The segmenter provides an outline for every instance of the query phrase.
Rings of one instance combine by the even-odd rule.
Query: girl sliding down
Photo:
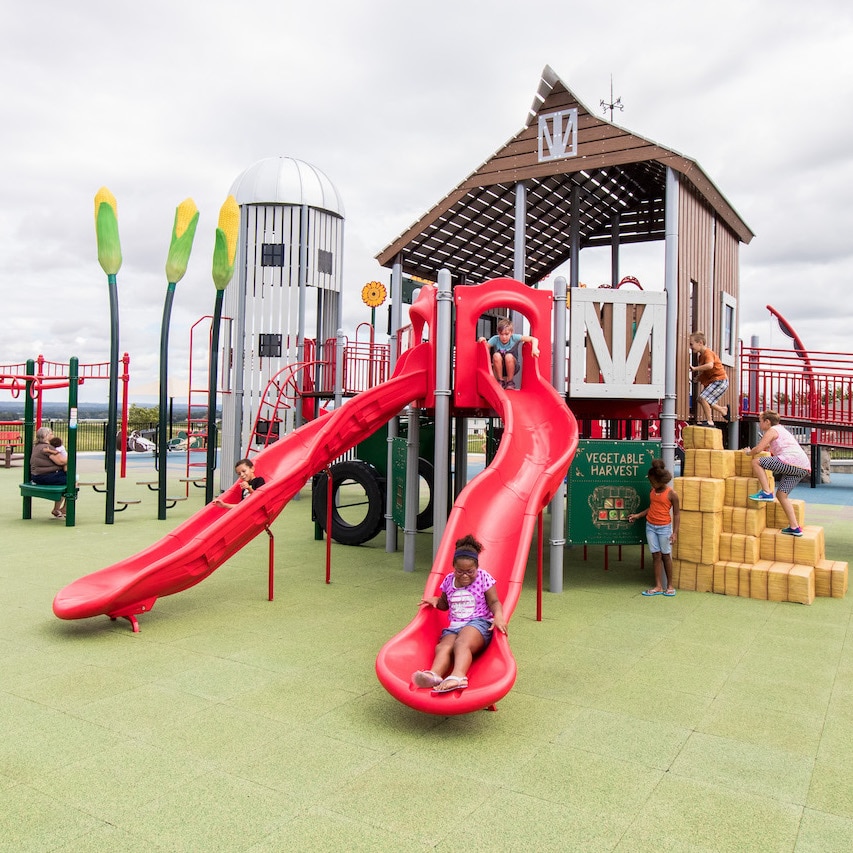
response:
[[[495,579],[487,572],[479,567],[479,554],[484,546],[470,534],[456,541],[452,572],[447,575],[440,585],[441,595],[423,598],[419,606],[431,606],[443,611],[450,610],[450,624],[443,630],[436,648],[431,670],[414,672],[412,680],[417,687],[432,688],[432,693],[442,693],[463,689],[468,686],[467,673],[475,656],[485,650],[493,637],[493,628],[506,635],[507,626],[495,587]]]

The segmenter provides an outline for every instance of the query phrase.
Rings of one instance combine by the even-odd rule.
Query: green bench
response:
[[[32,519],[32,498],[40,498],[55,502],[61,500],[63,496],[67,498],[66,521],[66,526],[74,526],[75,520],[75,515],[72,504],[76,499],[79,490],[76,486],[71,488],[67,485],[41,485],[29,482],[19,484],[21,495],[23,499],[23,519]]]

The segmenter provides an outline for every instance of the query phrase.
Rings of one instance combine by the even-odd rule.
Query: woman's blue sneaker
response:
[[[769,493],[762,490],[752,495],[749,495],[749,499],[755,501],[760,501],[771,502],[775,499],[773,493]]]
[[[800,527],[793,528],[787,527],[781,530],[781,533],[798,537],[803,537],[803,532]]]

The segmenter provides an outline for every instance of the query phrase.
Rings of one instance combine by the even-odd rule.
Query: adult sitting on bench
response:
[[[36,440],[32,449],[30,460],[31,481],[37,485],[66,485],[66,472],[63,467],[63,458],[49,442],[53,435],[52,430],[48,427],[40,427],[36,433]],[[52,515],[56,518],[65,518],[65,498],[61,496],[59,500],[55,501]]]

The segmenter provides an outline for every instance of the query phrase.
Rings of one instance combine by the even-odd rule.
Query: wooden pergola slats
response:
[[[748,243],[754,235],[695,161],[593,115],[546,65],[527,123],[520,131],[422,217],[376,256],[380,264],[387,267],[400,255],[404,272],[434,282],[441,267],[449,268],[455,281],[477,281],[514,274],[514,252],[516,184],[523,181],[526,187],[525,280],[531,282],[540,281],[568,259],[572,189],[577,188],[579,199],[579,230],[581,247],[611,245],[614,218],[618,216],[619,242],[628,243],[663,239],[667,165],[691,183],[740,240]],[[539,162],[538,116],[572,109],[577,109],[576,155]]]

